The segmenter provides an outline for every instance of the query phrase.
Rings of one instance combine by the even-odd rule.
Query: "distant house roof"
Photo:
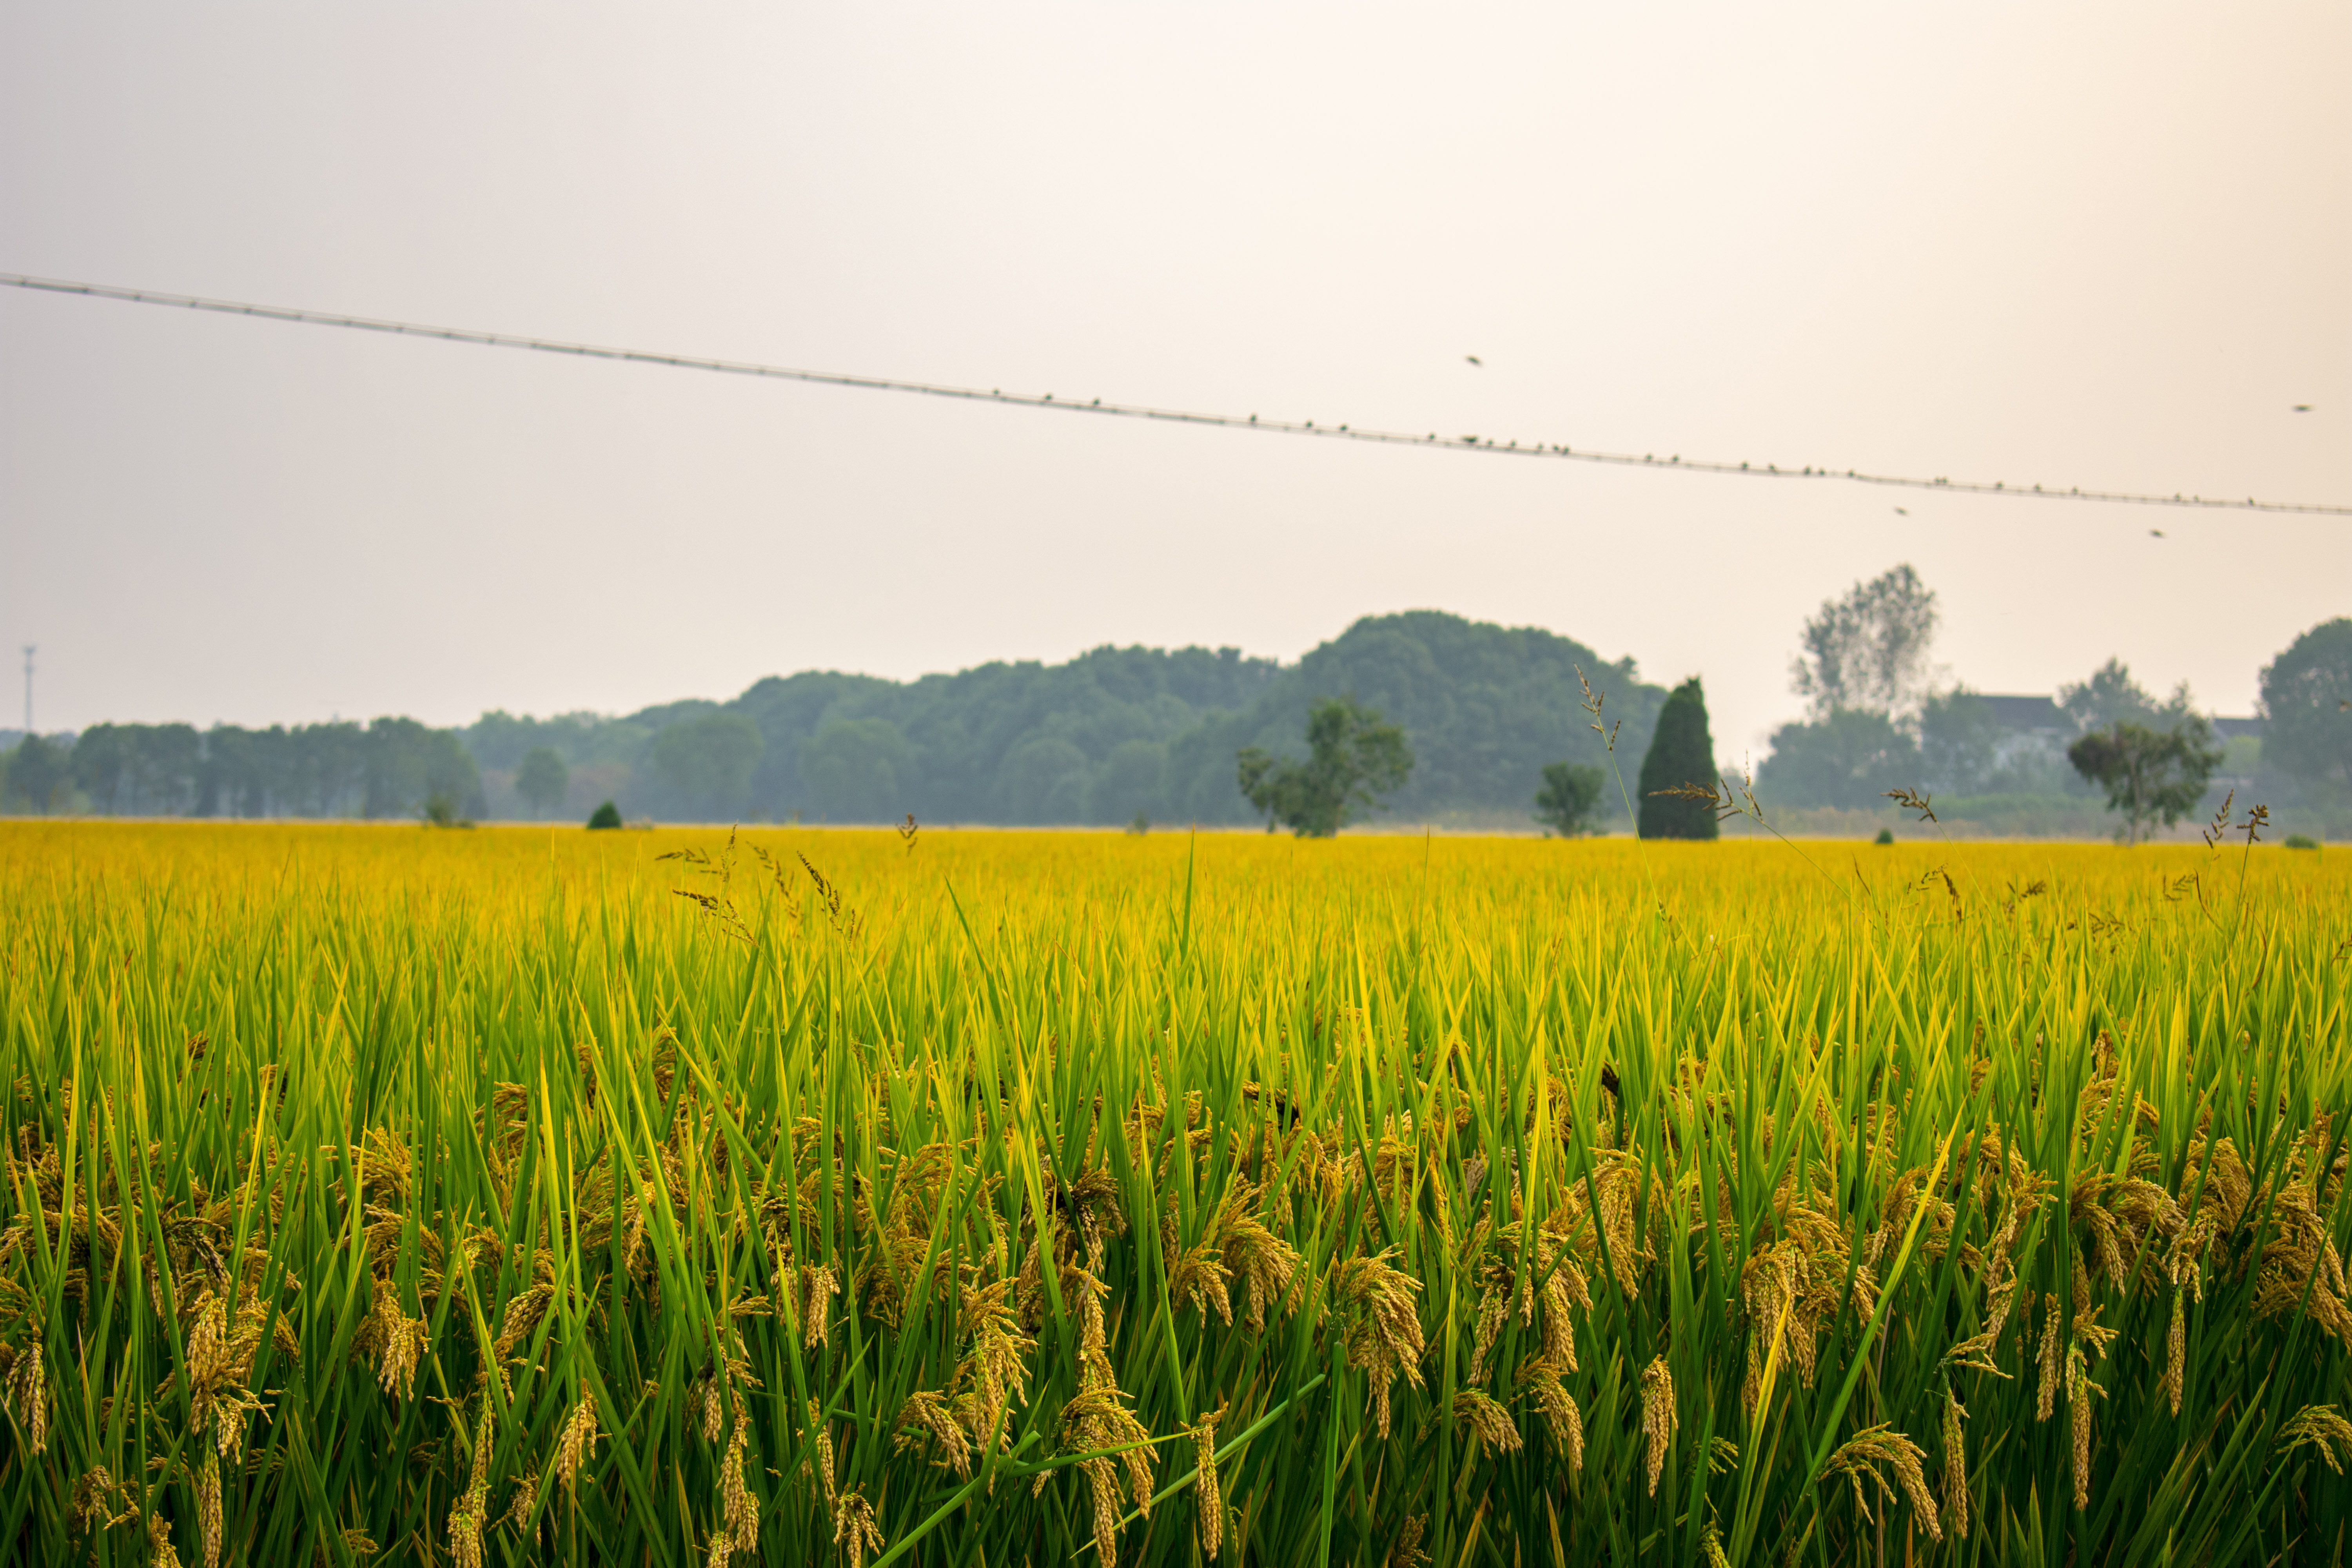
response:
[[[2258,717],[2216,717],[2211,721],[2216,736],[2224,741],[2245,736],[2259,738],[2263,734],[2264,721]]]
[[[2074,726],[2066,715],[2049,696],[1986,694],[1981,699],[1989,707],[1994,719],[2003,729],[2021,731],[2070,731]]]

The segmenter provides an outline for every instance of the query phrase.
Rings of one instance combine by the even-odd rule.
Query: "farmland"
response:
[[[0,1197],[0,1533],[22,1562],[397,1563],[2079,1563],[2336,1561],[2352,1521],[2352,1318],[2344,1270],[2352,877],[2342,856],[2261,847],[1871,846],[846,832],[667,833],[13,822],[0,826],[0,1048],[9,1180]]]

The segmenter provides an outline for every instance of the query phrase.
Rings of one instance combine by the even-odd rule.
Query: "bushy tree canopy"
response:
[[[1409,777],[1415,759],[1401,728],[1385,721],[1378,710],[1360,706],[1352,696],[1320,700],[1311,709],[1305,733],[1311,755],[1303,763],[1276,758],[1255,746],[1237,752],[1237,776],[1242,794],[1267,817],[1269,831],[1278,824],[1299,837],[1328,837],[1378,806]]]
[[[1809,701],[1816,717],[1848,709],[1896,711],[1913,707],[1926,693],[1932,672],[1929,656],[1939,617],[1935,596],[1907,563],[1868,583],[1857,583],[1843,598],[1827,601],[1803,626],[1801,652],[1791,669],[1794,689]]]
[[[1773,733],[1770,753],[1759,771],[1759,786],[1767,803],[1866,809],[1882,806],[1887,790],[1916,786],[1920,776],[1920,751],[1906,729],[1885,712],[1846,708],[1811,722],[1787,724]]]
[[[2261,704],[2266,720],[2263,753],[2266,763],[2301,779],[2352,784],[2352,618],[2337,617],[2307,630],[2261,672]]]
[[[2124,721],[2085,735],[2070,746],[2068,759],[2083,776],[2105,789],[2109,807],[2123,814],[2125,842],[2134,845],[2147,837],[2157,821],[2168,827],[2199,808],[2213,772],[2222,760],[2223,750],[2213,743],[2210,724],[2193,715],[2163,731]]]
[[[1535,797],[1535,819],[1550,833],[1565,838],[1602,832],[1599,820],[1606,776],[1601,767],[1561,762],[1547,765],[1542,772],[1542,784]]]
[[[560,756],[551,749],[541,745],[525,753],[518,768],[515,783],[516,792],[530,804],[536,815],[543,816],[561,807],[569,784],[569,769]]]

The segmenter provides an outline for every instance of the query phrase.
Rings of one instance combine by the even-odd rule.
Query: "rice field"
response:
[[[0,1196],[0,1535],[23,1563],[844,1564],[2259,1563],[2340,1562],[2352,1516],[2352,1316],[2344,1273],[2352,879],[2344,856],[2252,848],[1633,843],[772,830],[752,833],[15,823],[0,825],[0,1060],[8,1181]]]

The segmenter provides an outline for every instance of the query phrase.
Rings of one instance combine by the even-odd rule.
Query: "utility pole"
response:
[[[37,645],[25,645],[23,650],[25,657],[25,710],[24,729],[26,737],[29,739],[33,733],[33,680]]]

